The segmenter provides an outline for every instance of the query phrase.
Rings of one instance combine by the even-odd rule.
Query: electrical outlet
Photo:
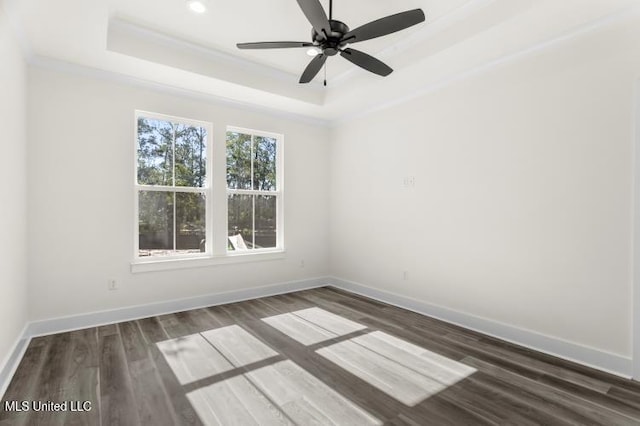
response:
[[[407,281],[409,279],[408,275],[408,271],[403,271],[402,275],[402,279],[405,281]]]
[[[304,268],[305,266],[305,262],[306,261],[302,260],[300,262],[300,268]]]
[[[109,291],[114,291],[118,289],[118,283],[116,279],[112,278],[109,278],[107,282]]]

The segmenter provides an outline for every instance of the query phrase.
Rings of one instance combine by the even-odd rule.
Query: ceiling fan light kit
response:
[[[312,42],[293,42],[289,41],[267,42],[238,43],[237,48],[244,49],[308,48],[307,54],[314,57],[304,71],[300,79],[299,83],[308,83],[315,77],[325,64],[327,58],[338,54],[347,60],[364,69],[381,76],[388,76],[394,70],[377,59],[361,51],[347,47],[347,45],[387,35],[408,28],[424,21],[425,17],[424,12],[420,9],[411,10],[392,15],[370,22],[352,30],[344,23],[333,19],[332,14],[334,1],[330,0],[330,10],[328,18],[319,0],[297,0],[302,11],[312,26],[311,35]]]
[[[311,48],[307,50],[307,55],[313,57],[323,52],[317,47],[311,47]]]
[[[189,9],[193,12],[198,14],[202,14],[206,12],[207,8],[204,2],[204,0],[187,0],[187,5]]]

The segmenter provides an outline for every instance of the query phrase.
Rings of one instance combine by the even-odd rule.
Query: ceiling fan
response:
[[[267,42],[237,43],[237,48],[242,49],[264,49],[316,47],[320,52],[314,57],[304,71],[299,81],[301,83],[309,83],[320,71],[329,56],[334,56],[338,54],[354,64],[370,72],[383,76],[388,75],[394,70],[377,59],[361,51],[347,47],[348,44],[359,42],[390,34],[407,28],[422,22],[426,19],[424,13],[421,9],[411,10],[388,16],[368,23],[352,30],[344,23],[333,19],[333,0],[330,0],[328,18],[319,0],[296,0],[312,27],[312,42],[293,42],[289,41]]]

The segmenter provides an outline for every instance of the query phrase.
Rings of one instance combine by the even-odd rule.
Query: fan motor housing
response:
[[[341,42],[342,37],[349,32],[349,27],[343,22],[335,20],[329,20],[331,31],[331,33],[325,38],[324,34],[319,34],[316,30],[312,28],[312,40],[319,45],[325,55],[330,56],[336,55],[347,43],[345,42]]]

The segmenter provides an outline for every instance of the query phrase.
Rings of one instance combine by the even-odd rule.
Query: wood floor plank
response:
[[[147,342],[137,320],[118,324],[126,359],[139,419],[143,425],[151,424],[160,426],[176,424],[177,416],[173,409],[164,385],[161,381],[152,358]]]
[[[87,329],[70,332],[71,342],[71,354],[64,381],[62,400],[67,401],[88,402],[92,405],[90,411],[60,413],[56,418],[64,418],[64,425],[92,425],[99,424],[100,419],[99,368],[98,337],[97,329]]]
[[[479,371],[464,381],[465,390],[472,391],[489,398],[500,405],[503,411],[507,414],[509,419],[524,418],[529,419],[523,423],[527,423],[589,425],[601,424],[595,420],[576,411],[573,407],[560,404],[552,397],[546,394],[535,391],[531,392],[527,388],[514,384],[510,381],[498,378],[481,371]]]
[[[548,400],[554,400],[582,415],[594,419],[597,423],[604,424],[629,425],[637,425],[639,417],[629,416],[609,408],[605,406],[599,405],[584,399],[579,396],[536,381],[528,378],[523,377],[494,365],[470,357],[462,361],[467,364],[473,366],[479,370],[523,388]]]
[[[139,327],[142,336],[147,346],[149,364],[138,367],[142,369],[152,368],[158,382],[158,387],[161,388],[163,395],[156,394],[152,397],[161,400],[164,395],[168,401],[165,401],[166,407],[170,414],[166,417],[172,419],[176,425],[191,425],[198,426],[203,424],[191,404],[187,399],[182,387],[172,369],[168,364],[163,354],[155,343],[166,341],[169,337],[157,317],[153,317],[136,321]],[[149,387],[153,386],[153,379],[147,376],[146,380]],[[140,390],[133,388],[137,395]],[[158,411],[162,414],[162,409]]]
[[[3,400],[87,400],[95,403],[91,412],[8,412],[0,408],[0,426],[63,425],[132,425],[275,424],[323,424],[456,425],[640,425],[640,384],[526,348],[374,300],[331,288],[320,288],[259,299],[198,309],[32,339]]]
[[[128,362],[143,360],[147,358],[147,351],[141,331],[136,321],[129,321],[117,324],[119,333],[120,334],[124,349],[126,358]]]
[[[270,358],[275,357],[279,354],[239,325],[234,325],[206,331],[201,334],[225,359],[230,361],[233,366],[240,367],[259,362]]]
[[[3,401],[27,401],[34,400],[37,396],[37,386],[43,370],[51,342],[52,336],[35,338],[28,347],[4,396]],[[13,425],[19,426],[26,425],[29,417],[29,412],[5,411],[4,406],[0,408],[0,424]]]
[[[333,390],[292,361],[282,361],[270,366],[264,367],[248,373],[247,376],[267,395],[281,407],[286,414],[298,424],[312,424],[316,423],[372,425],[382,422]]]
[[[136,406],[124,348],[119,334],[108,334],[100,338],[100,351],[101,355],[100,366],[101,420],[103,425],[141,425]]]
[[[486,350],[490,352],[526,366],[541,373],[551,375],[568,382],[602,393],[606,393],[611,389],[612,385],[600,379],[594,378],[582,373],[573,371],[555,364],[531,357],[524,356],[514,351],[510,351],[503,348],[493,346],[483,341],[476,341],[471,344],[478,348]]]
[[[214,347],[200,334],[193,334],[164,341],[156,344],[163,354],[169,365],[181,384],[183,385],[225,372],[233,369],[235,366]]]
[[[315,377],[340,394],[346,397],[360,407],[365,409],[377,419],[387,419],[397,415],[405,406],[393,398],[379,391],[370,384],[346,372],[336,368],[335,364],[319,356],[312,356],[305,347],[298,342],[283,335],[260,320],[267,314],[273,314],[272,310],[265,311],[263,307],[259,305],[246,305],[242,311],[234,313],[242,318],[244,327],[262,338],[291,360]],[[290,295],[286,295],[291,309],[296,310],[306,304],[296,304],[297,297]]]
[[[279,331],[297,341],[305,345],[311,345],[337,337],[336,334],[302,318],[292,313],[286,313],[263,318],[262,320]]]
[[[244,376],[237,376],[189,393],[188,397],[205,423],[224,426],[229,425],[290,425],[294,424],[287,415],[276,406]]]
[[[169,339],[168,334],[164,330],[158,318],[159,317],[153,317],[149,318],[141,319],[136,321],[141,332],[147,344],[152,344],[163,341]]]
[[[178,380],[174,372],[167,362],[163,354],[158,347],[150,344],[149,348],[150,354],[150,358],[153,362],[155,370],[170,402],[173,414],[175,413],[177,425],[192,426],[200,426],[204,424],[192,405],[187,398],[185,390]]]
[[[36,384],[37,390],[34,396],[34,401],[45,403],[48,401],[58,402],[62,402],[65,392],[65,379],[71,364],[72,348],[71,343],[72,337],[71,333],[61,333],[51,337],[51,343],[44,364],[43,368]],[[32,409],[29,414],[27,424],[58,425],[62,425],[67,413],[62,413],[59,415],[55,412],[46,410],[36,411]]]
[[[424,376],[409,368],[353,342],[346,341],[316,351],[321,355],[350,373],[365,381],[408,406],[413,406],[425,399],[445,389],[446,385],[428,377]]]

